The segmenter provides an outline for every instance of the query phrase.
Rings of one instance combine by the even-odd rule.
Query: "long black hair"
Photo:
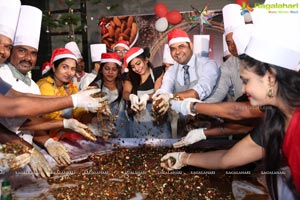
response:
[[[265,169],[268,171],[277,171],[282,167],[282,163],[285,161],[282,149],[283,141],[285,133],[285,121],[286,117],[284,113],[276,107],[267,105],[265,108],[265,113],[264,117],[263,122],[260,128],[261,133],[263,133],[263,141],[265,149]],[[297,72],[277,66],[264,63],[254,59],[244,54],[239,56],[242,65],[247,69],[249,69],[255,73],[260,76],[264,76],[268,72],[274,75],[276,79],[278,87],[277,93],[277,97],[280,97],[284,102],[284,103],[290,107],[300,107],[300,72]],[[277,177],[276,173],[272,174],[266,174],[266,179],[270,195],[272,199],[278,199]],[[291,175],[286,179],[284,179],[296,198],[299,197],[292,180]]]
[[[129,62],[128,65],[129,72],[128,73],[128,80],[130,80],[132,84],[132,91],[135,95],[137,92],[138,88],[140,84],[141,78],[139,74],[135,73],[132,69],[130,65],[131,62]],[[145,60],[150,58],[150,56],[151,56],[149,47],[145,47],[144,49],[143,47],[144,52],[136,57]],[[148,61],[147,65],[149,68],[153,68],[153,64],[149,61]]]
[[[118,70],[118,74],[116,78],[116,85],[118,92],[118,97],[114,102],[116,101],[119,102],[121,101],[123,92],[123,83],[121,70],[121,66],[117,64],[116,63]],[[104,85],[104,80],[103,73],[102,73],[105,63],[101,63],[100,66],[100,68],[96,77],[89,85],[90,86],[98,86],[96,82],[100,80],[100,85],[101,83],[100,87],[101,91]]]

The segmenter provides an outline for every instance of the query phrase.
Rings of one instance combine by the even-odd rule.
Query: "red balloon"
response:
[[[157,16],[160,17],[165,17],[167,15],[168,11],[168,10],[167,6],[163,3],[159,3],[161,2],[157,3],[156,4],[154,8],[154,11]]]
[[[235,0],[235,3],[241,5],[239,6],[243,6],[243,1],[244,3],[244,5],[248,5],[248,0]]]
[[[173,10],[169,12],[168,12],[166,16],[167,19],[169,23],[175,25],[181,22],[182,18],[182,17],[181,13],[177,10]]]

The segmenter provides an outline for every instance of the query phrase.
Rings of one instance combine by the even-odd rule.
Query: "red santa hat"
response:
[[[128,65],[132,59],[142,54],[145,51],[142,48],[138,47],[133,47],[129,49],[126,53],[124,57],[125,66],[129,66]]]
[[[74,59],[77,63],[77,59],[75,55],[69,50],[65,48],[56,48],[58,49],[54,49],[54,51],[52,52],[51,61],[50,59],[51,66],[55,61],[65,58],[69,58]]]
[[[127,50],[129,50],[130,47],[129,46],[127,41],[123,40],[120,40],[114,45],[113,50],[114,52],[115,50],[115,48],[119,46],[123,47]]]
[[[43,63],[42,68],[42,75],[46,74],[51,68],[51,66],[50,62],[47,61]]]
[[[118,54],[116,53],[102,53],[101,56],[101,63],[104,63],[111,62],[115,63],[120,66],[122,65],[122,63]]]
[[[168,33],[168,42],[169,46],[175,43],[182,42],[191,42],[191,41],[187,33],[187,32],[184,31],[180,29],[173,29],[172,31]]]

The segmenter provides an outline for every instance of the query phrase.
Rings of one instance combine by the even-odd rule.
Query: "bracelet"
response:
[[[189,165],[189,162],[190,156],[193,154],[189,153],[186,160],[186,164]]]
[[[196,114],[196,110],[197,102],[193,102],[192,104],[191,111],[192,113]]]

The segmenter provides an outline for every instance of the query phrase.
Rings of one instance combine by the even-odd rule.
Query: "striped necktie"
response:
[[[189,85],[190,83],[190,75],[188,70],[189,66],[188,65],[184,65],[183,67],[184,71],[184,85]]]

